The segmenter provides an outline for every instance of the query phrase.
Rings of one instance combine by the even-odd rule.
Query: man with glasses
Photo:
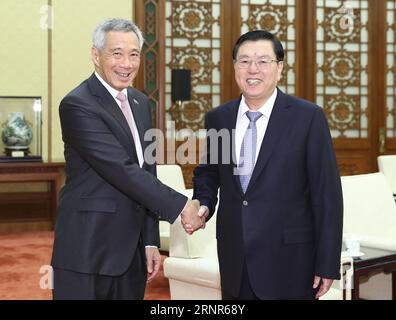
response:
[[[202,163],[194,170],[194,198],[199,200],[201,204],[199,215],[208,219],[213,215],[217,200],[218,189],[220,189],[220,201],[217,213],[217,239],[223,299],[315,299],[326,293],[334,279],[339,279],[343,210],[341,184],[331,138],[325,116],[321,108],[310,102],[284,94],[277,86],[284,66],[284,52],[281,43],[269,32],[258,30],[246,33],[237,40],[233,50],[233,56],[236,81],[241,91],[240,97],[208,112],[205,119],[205,127],[214,131],[227,130],[234,139],[212,142],[213,135],[207,135],[207,146]],[[225,163],[224,157],[227,153],[233,155],[231,163]],[[195,231],[186,224],[187,232]]]

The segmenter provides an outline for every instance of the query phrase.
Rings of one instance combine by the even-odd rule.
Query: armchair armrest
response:
[[[217,257],[217,244],[215,232],[216,224],[216,218],[214,215],[206,224],[205,229],[198,230],[192,235],[187,234],[181,224],[180,217],[170,226],[170,244],[169,257],[189,258],[187,259],[203,257]],[[185,190],[177,190],[190,198],[193,196],[193,189],[187,189]]]

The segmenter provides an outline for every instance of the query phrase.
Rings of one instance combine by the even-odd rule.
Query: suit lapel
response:
[[[131,131],[123,113],[117,103],[105,87],[99,81],[94,74],[88,79],[89,86],[94,96],[96,96],[99,103],[102,107],[116,119],[129,139],[127,145],[132,147],[129,148],[133,155],[137,159],[136,149]]]
[[[235,131],[238,113],[240,103],[241,99],[240,95],[239,99],[229,103],[228,107],[228,111],[225,116],[227,117],[225,122],[226,124],[226,128],[231,134],[230,149],[229,147],[230,153],[230,164],[229,169],[233,178],[235,185],[239,192],[243,194],[242,188],[240,183],[239,176],[235,173],[237,168],[236,158],[235,135]]]
[[[278,142],[282,134],[287,126],[288,121],[290,121],[290,116],[286,109],[290,106],[287,103],[287,96],[281,91],[278,89],[278,95],[275,102],[269,121],[264,138],[262,142],[256,164],[253,171],[246,193],[252,188],[258,177],[266,165],[270,158],[270,157],[276,146],[278,146]]]

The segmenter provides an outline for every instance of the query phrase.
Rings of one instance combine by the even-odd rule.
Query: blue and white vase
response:
[[[31,142],[33,138],[33,133],[31,128],[28,123],[25,119],[23,112],[13,112],[9,114],[9,118],[5,125],[2,131],[2,140],[6,147],[6,149],[21,150],[26,150]]]

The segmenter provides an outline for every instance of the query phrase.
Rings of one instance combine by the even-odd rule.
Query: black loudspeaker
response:
[[[172,71],[171,90],[171,98],[173,102],[191,100],[191,70],[183,69],[173,69]]]

